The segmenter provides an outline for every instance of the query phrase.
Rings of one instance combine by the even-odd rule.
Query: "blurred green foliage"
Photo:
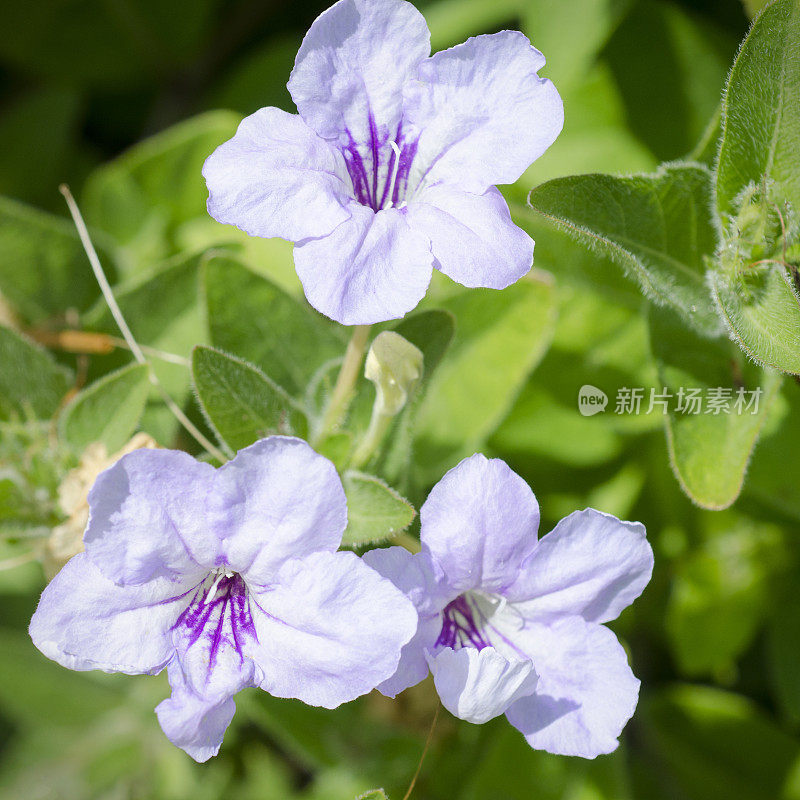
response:
[[[536,238],[536,271],[505,292],[465,291],[438,275],[420,310],[392,326],[424,352],[424,374],[383,448],[346,483],[355,513],[350,545],[388,537],[409,524],[433,481],[476,448],[504,458],[532,484],[542,506],[544,532],[561,516],[586,504],[645,523],[656,552],[656,573],[643,598],[615,624],[643,684],[641,703],[617,753],[588,762],[533,751],[502,718],[478,728],[442,715],[414,794],[421,800],[792,800],[800,798],[800,507],[796,478],[800,447],[800,386],[754,366],[718,330],[703,278],[705,243],[718,235],[708,215],[722,88],[757,2],[636,0],[431,0],[423,4],[437,49],[481,32],[519,26],[543,52],[565,102],[567,126],[555,145],[507,192],[517,218]],[[311,436],[345,346],[347,334],[305,304],[286,243],[253,240],[208,218],[200,167],[207,153],[231,135],[241,115],[271,103],[292,110],[285,84],[301,36],[324,3],[239,0],[33,0],[0,5],[0,192],[0,363],[0,567],[36,554],[49,530],[60,521],[57,488],[88,442],[99,439],[115,450],[138,426],[166,445],[198,452],[116,339],[118,331],[96,285],[56,188],[68,180],[79,199],[121,307],[165,387],[207,435],[234,449],[271,430]],[[36,800],[216,800],[346,800],[402,797],[419,759],[436,702],[428,682],[391,702],[375,694],[332,712],[245,691],[219,758],[199,766],[165,740],[151,710],[168,692],[165,679],[70,673],[40,656],[25,631],[44,580],[34,562],[0,573],[0,797]],[[602,388],[612,400],[622,386],[764,386],[761,415],[743,418],[577,413],[577,392],[584,383]],[[345,430],[314,443],[342,467],[368,423],[374,388],[361,379]],[[590,250],[523,204],[531,187],[563,178],[573,195],[540,186],[531,199],[536,210],[576,222],[603,241]],[[672,202],[691,183],[697,246],[684,248],[685,208]],[[777,186],[796,190],[797,148],[779,152]],[[657,252],[637,232],[664,219],[670,234]],[[704,166],[655,168],[691,152]],[[730,186],[716,206],[739,215],[730,204],[742,187]],[[648,311],[641,288],[673,306]],[[759,102],[774,115],[783,100],[767,91]],[[786,299],[791,288],[782,281],[760,288]],[[58,336],[76,328],[90,338],[71,344]],[[743,156],[724,151],[726,163],[739,164]],[[618,206],[602,215],[610,194]]]

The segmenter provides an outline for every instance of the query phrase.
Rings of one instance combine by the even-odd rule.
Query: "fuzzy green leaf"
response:
[[[717,334],[722,328],[706,286],[704,257],[715,253],[717,236],[710,208],[711,178],[707,168],[696,164],[663,165],[655,174],[623,177],[599,174],[575,176],[552,180],[534,189],[528,199],[534,211],[590,249],[611,259],[639,284],[645,295],[661,305],[668,305],[679,311],[689,324],[701,332]]]
[[[215,346],[246,359],[256,365],[280,385],[296,396],[302,395],[319,365],[342,356],[346,341],[340,329],[318,314],[302,301],[293,298],[269,280],[255,273],[231,256],[217,255],[205,263],[203,281],[211,342]]]
[[[266,436],[274,434],[308,436],[308,423],[304,411],[283,389],[256,367],[240,359],[210,347],[197,346],[192,353],[192,372],[198,399],[206,417],[221,439],[235,452]]]
[[[342,477],[347,499],[348,511],[348,523],[343,539],[343,544],[347,546],[360,546],[389,540],[403,531],[410,525],[416,515],[414,507],[398,493],[377,477],[354,471],[349,471]]]
[[[59,407],[71,383],[72,376],[69,370],[57,364],[50,354],[25,337],[0,325],[0,419],[6,419],[15,413],[25,417],[30,413],[41,419],[50,418]]]
[[[779,0],[763,10],[744,41],[731,70],[723,102],[722,134],[716,178],[716,197],[720,214],[730,216],[736,212],[736,199],[751,184],[761,184],[765,178],[770,182],[773,198],[778,204],[788,200],[800,214],[800,170],[797,165],[800,148],[800,3],[796,0]]]
[[[61,435],[79,450],[96,441],[104,443],[109,454],[119,450],[133,434],[144,410],[150,386],[148,366],[135,363],[103,377],[79,393],[64,410],[59,419],[59,430]]]
[[[421,405],[415,433],[415,461],[426,477],[435,480],[461,458],[480,448],[507,413],[528,376],[547,350],[554,328],[556,312],[555,291],[550,276],[524,280],[500,292],[479,289],[460,293],[441,304],[456,318],[456,332],[451,349],[433,376]]]
[[[8,198],[0,197],[0,291],[25,320],[34,323],[53,315],[62,314],[69,309],[84,310],[100,293],[85,253],[73,225],[65,220]],[[113,262],[98,245],[102,262],[113,279]]]
[[[670,393],[669,412],[665,417],[670,459],[676,476],[687,495],[702,508],[723,509],[735,501],[741,490],[747,465],[770,406],[780,386],[780,376],[771,370],[763,370],[748,362],[728,339],[707,340],[683,326],[676,314],[667,309],[652,308],[650,322],[651,344],[661,384]],[[696,404],[686,399],[690,390],[700,392],[700,413],[693,413]],[[714,408],[707,403],[712,393],[719,396],[720,413],[706,413]],[[682,391],[684,412],[677,408]]]

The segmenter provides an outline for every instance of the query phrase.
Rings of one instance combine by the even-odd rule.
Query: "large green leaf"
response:
[[[25,417],[31,414],[42,419],[51,417],[64,399],[72,379],[70,371],[56,363],[50,354],[23,336],[0,325],[0,418],[7,418],[15,413]]]
[[[673,311],[653,307],[651,311],[650,338],[662,389],[666,390],[669,410],[665,417],[668,445],[673,469],[684,491],[700,506],[711,509],[725,508],[735,501],[741,490],[747,466],[772,401],[780,386],[780,375],[770,370],[764,370],[748,362],[740,351],[727,339],[707,340],[687,328]]]
[[[83,208],[87,221],[112,236],[121,249],[123,269],[130,274],[178,252],[180,226],[198,217],[206,217],[207,190],[201,173],[203,162],[214,149],[234,134],[240,117],[230,112],[217,111],[204,114],[181,123],[138,144],[115,160],[97,169],[88,179],[84,193]]]
[[[144,410],[150,386],[149,369],[146,365],[135,363],[103,377],[79,393],[64,410],[59,420],[59,429],[62,436],[80,451],[93,442],[104,442],[109,453],[119,450],[133,434]]]
[[[800,3],[796,0],[778,0],[764,10],[754,24],[743,44],[731,70],[723,102],[722,136],[716,178],[716,196],[720,214],[730,216],[737,212],[736,199],[750,184],[761,184],[766,176],[774,202],[790,202],[796,212],[800,211],[800,170],[797,165],[800,148]]]
[[[414,507],[398,493],[377,477],[354,471],[348,471],[343,477],[348,509],[348,524],[343,539],[343,545],[360,546],[389,540],[405,530],[412,522],[416,514]]]
[[[150,360],[157,375],[167,390],[178,402],[189,388],[190,378],[188,363],[192,348],[206,339],[199,304],[199,272],[205,256],[179,256],[114,287],[115,298],[138,343],[187,360],[187,364],[173,363],[154,355]],[[86,327],[119,337],[119,329],[102,297],[85,317]],[[93,369],[104,372],[129,362],[131,357],[122,350],[117,350],[114,354],[93,361]]]
[[[716,203],[722,220],[725,242],[713,280],[714,294],[730,332],[752,360],[791,373],[800,374],[800,298],[796,270],[784,264],[788,247],[789,260],[797,261],[797,253],[791,254],[800,237],[796,215],[800,209],[800,171],[796,157],[800,146],[800,4],[795,0],[778,0],[763,11],[747,36],[731,70],[722,108],[721,139],[716,176]]]
[[[719,269],[711,275],[711,286],[724,320],[732,335],[749,358],[763,365],[796,375],[800,373],[800,293],[786,270],[777,262],[750,272],[746,264],[738,260],[735,266],[727,274]]]
[[[64,220],[8,198],[0,198],[0,291],[26,320],[34,323],[52,315],[62,315],[69,309],[84,310],[100,293],[83,248],[72,224]],[[113,263],[102,250],[101,257],[112,278]]]
[[[600,174],[576,176],[552,180],[534,189],[528,198],[532,209],[590,249],[613,260],[632,278],[636,280],[645,294],[659,304],[671,306],[680,312],[687,322],[701,332],[716,333],[722,329],[706,286],[704,257],[715,252],[717,237],[710,209],[710,174],[704,166],[688,164],[663,166],[657,173],[623,178]]]
[[[342,356],[346,341],[342,330],[311,309],[304,301],[293,298],[269,280],[253,272],[234,257],[222,254],[213,257],[205,264],[203,282],[211,344],[246,359],[259,367],[277,383],[296,396],[302,396],[311,379],[322,364]]]
[[[455,465],[456,461],[480,448],[507,413],[528,376],[547,350],[554,328],[556,312],[555,292],[551,276],[537,274],[502,291],[476,290],[460,293],[441,304],[456,318],[456,332],[450,352],[434,374],[421,405],[416,428],[415,461],[425,475],[440,478],[442,471]]]
[[[223,442],[235,451],[247,446],[259,439],[272,434],[296,435],[305,438],[308,434],[308,422],[302,408],[278,385],[256,367],[242,360],[210,347],[197,346],[192,353],[192,372],[198,399],[206,417]]]

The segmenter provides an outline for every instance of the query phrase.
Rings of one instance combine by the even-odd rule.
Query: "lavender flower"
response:
[[[421,510],[422,552],[413,556],[399,547],[370,551],[364,558],[371,566],[390,579],[412,599],[420,615],[417,633],[404,649],[397,672],[377,688],[391,697],[422,680],[431,671],[443,704],[455,715],[478,724],[503,713],[535,749],[590,758],[615,750],[618,736],[636,707],[639,684],[615,635],[600,623],[612,620],[642,592],[652,574],[653,558],[642,524],[625,522],[592,509],[573,513],[561,521],[553,531],[538,541],[539,508],[532,490],[504,462],[475,455],[461,462],[435,486]]]
[[[216,754],[236,708],[232,696],[242,688],[256,686],[272,694],[331,708],[365,693],[396,671],[401,649],[415,630],[416,614],[408,599],[351,553],[337,552],[347,520],[345,495],[334,466],[299,439],[272,436],[247,448],[218,470],[179,451],[137,449],[100,475],[89,496],[90,516],[84,538],[85,552],[72,558],[45,590],[29,627],[33,642],[46,656],[71,669],[154,674],[166,667],[173,694],[155,710],[169,740],[201,762]]]
[[[243,120],[235,136],[207,158],[203,171],[209,190],[208,212],[220,222],[232,224],[254,236],[283,238],[295,242],[295,265],[309,302],[323,313],[344,324],[367,324],[400,317],[415,307],[425,294],[434,267],[465,286],[503,289],[531,269],[534,242],[511,222],[508,206],[494,185],[514,182],[554,141],[563,124],[563,106],[552,83],[537,76],[546,61],[522,33],[509,31],[476,37],[430,57],[430,36],[423,16],[405,0],[340,0],[314,22],[300,47],[288,86],[300,115],[266,107]]]

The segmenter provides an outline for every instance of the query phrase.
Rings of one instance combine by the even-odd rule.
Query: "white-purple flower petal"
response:
[[[499,191],[492,186],[482,195],[473,194],[439,183],[422,190],[416,200],[408,206],[408,220],[412,228],[423,233],[430,239],[435,267],[452,279],[465,286],[503,289],[518,280],[530,270],[533,260],[534,242],[524,231],[513,224],[507,203]]]
[[[234,138],[214,152],[203,168],[209,191],[209,211],[216,219],[260,236],[280,236],[296,242],[295,264],[310,303],[343,324],[367,324],[403,316],[423,298],[434,266],[467,286],[505,287],[531,268],[532,241],[512,223],[504,202],[491,186],[514,181],[556,139],[564,120],[561,101],[552,84],[537,75],[545,60],[520,32],[507,32],[479,37],[429,58],[430,38],[423,16],[406,0],[339,0],[313,23],[300,48],[288,85],[300,117],[266,108],[245,120]]]
[[[416,631],[417,617],[410,603],[397,603],[398,594],[393,585],[364,564],[354,553],[315,553],[301,560],[286,563],[272,585],[250,590],[255,640],[248,652],[262,671],[261,688],[276,696],[299,699],[309,704],[332,708],[368,692],[397,670],[400,654],[399,643],[405,644]]]
[[[376,688],[387,697],[393,697],[424,679],[430,671],[425,652],[439,636],[442,629],[441,611],[452,598],[452,594],[448,587],[442,584],[442,575],[435,572],[435,566],[430,558],[422,554],[412,555],[406,548],[396,546],[368,551],[362,558],[365,563],[404,592],[414,604],[418,614],[417,629],[413,637],[403,648],[396,672]]]
[[[353,143],[371,152],[396,137],[403,113],[402,89],[407,80],[414,76],[419,64],[430,55],[430,35],[424,18],[411,3],[400,0],[340,0],[324,12],[315,20],[302,42],[288,84],[290,94],[305,122],[321,136],[346,147]]]
[[[536,549],[539,520],[539,505],[530,487],[502,461],[477,454],[464,460],[441,479],[431,491],[420,512],[422,544],[446,575],[449,585],[461,591],[478,588],[490,592],[499,592],[514,582],[524,561]]]
[[[553,753],[591,758],[617,749],[619,735],[636,708],[640,683],[632,673],[625,652],[613,632],[601,625],[585,622],[581,617],[565,617],[550,625],[530,624],[514,638],[530,655],[539,674],[539,683],[535,693],[514,703],[506,713],[511,724],[522,732],[532,747]]]
[[[123,585],[144,583],[158,577],[198,576],[206,572],[206,565],[215,561],[219,547],[198,509],[204,506],[214,471],[211,465],[197,461],[186,453],[160,449],[139,449],[128,454],[99,476],[88,496],[90,514],[84,540],[87,557],[111,580]]]
[[[518,698],[525,697],[534,692],[539,679],[530,660],[509,660],[491,646],[481,648],[465,647],[457,649],[443,648],[428,658],[435,685],[443,705],[455,716],[473,723],[480,724],[504,713]]]
[[[274,436],[258,442],[240,451],[235,458],[215,471],[213,488],[205,504],[208,518],[214,521],[224,563],[254,585],[269,583],[284,562],[318,552],[336,552],[347,523],[346,499],[340,478],[333,464],[313,451],[303,440],[293,438]]]
[[[422,184],[444,183],[480,195],[491,185],[512,183],[555,141],[563,125],[563,104],[552,82],[539,77],[538,72],[545,64],[545,57],[519,31],[504,31],[499,33],[472,37],[462,44],[436,54],[421,64],[415,81],[406,85],[405,116],[411,130],[419,134],[415,163],[420,164]]]
[[[347,206],[353,190],[341,152],[319,137],[297,116],[275,108],[264,108],[245,118],[232,139],[218,147],[203,165],[203,175],[208,185],[215,187],[208,200],[208,213],[220,222],[234,225],[252,236],[267,238],[278,237],[293,241],[328,235],[340,224],[349,218]]]
[[[352,217],[323,239],[311,239],[295,247],[294,255],[296,269],[309,302],[323,313],[345,325],[370,324],[401,316],[415,307],[424,296],[431,278],[434,260],[427,237],[409,225],[407,211],[394,208],[375,214],[369,209],[354,202],[351,206]]]
[[[154,674],[167,666],[173,695],[157,708],[166,736],[200,762],[216,754],[234,710],[232,696],[244,687],[259,686],[280,695],[331,708],[368,691],[395,673],[402,649],[416,631],[417,615],[410,600],[353,554],[336,552],[346,523],[346,499],[334,466],[299,439],[273,437],[247,448],[218,470],[175,452],[143,449],[127,455],[100,477],[90,496],[92,536],[85,553],[73,558],[45,590],[30,625],[31,638],[45,655],[72,669]]]
[[[162,729],[169,740],[189,754],[195,761],[204,762],[217,754],[222,743],[225,732],[235,713],[235,703],[231,695],[213,696],[202,696],[194,692],[187,684],[180,664],[175,658],[168,666],[168,675],[173,694],[160,703],[155,710]]]
[[[579,615],[588,621],[602,623],[613,620],[640,595],[652,577],[653,555],[642,523],[621,521],[611,515],[590,508],[574,512],[560,521],[552,531],[543,537],[521,571],[518,579],[506,592],[507,598],[516,600],[526,617],[546,621],[549,617],[571,614]]]
[[[155,578],[143,585],[120,587],[100,572],[84,552],[71,559],[44,590],[38,608],[31,621],[29,632],[34,644],[49,658],[70,669],[77,670],[98,670],[135,674],[160,672],[173,655],[172,628],[186,602],[186,585],[161,578]]]

